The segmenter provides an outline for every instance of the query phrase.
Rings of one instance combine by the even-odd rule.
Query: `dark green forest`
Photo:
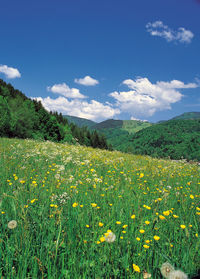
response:
[[[149,155],[153,157],[168,157],[172,159],[179,159],[196,160],[200,161],[200,118],[195,120],[172,120],[168,121],[158,124],[152,126],[144,129],[136,133],[132,138],[130,143],[126,150],[127,151],[132,153],[137,154]]]
[[[18,90],[14,89],[12,85],[6,83],[0,79],[0,137],[6,137],[29,138],[43,140],[48,140],[58,142],[67,142],[73,144],[78,143],[83,145],[106,149],[111,148],[108,145],[104,136],[99,134],[95,131],[90,131],[85,127],[81,128],[72,123],[68,123],[67,119],[63,117],[61,113],[53,112],[49,112],[45,110],[40,101],[30,99]]]

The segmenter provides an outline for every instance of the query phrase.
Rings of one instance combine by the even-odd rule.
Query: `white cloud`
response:
[[[56,84],[51,87],[47,87],[47,90],[54,93],[62,95],[69,98],[78,98],[80,99],[87,98],[87,97],[80,93],[79,89],[73,88],[69,88],[69,86],[67,84],[63,83],[61,84]]]
[[[85,76],[84,78],[76,79],[74,81],[79,84],[87,86],[94,86],[100,83],[99,82],[99,81],[95,79],[93,79],[93,78],[89,76]]]
[[[49,98],[51,97],[44,98],[38,97],[40,98],[34,98],[40,101],[41,101],[44,107],[49,111],[55,111],[60,112],[65,115],[70,115],[84,118],[89,119],[95,121],[101,121],[109,118],[113,118],[113,117],[121,112],[118,108],[113,108],[112,106],[106,105],[103,104],[94,100],[89,101],[91,102],[76,100],[78,99],[69,101],[68,99],[63,97],[59,97],[55,99]]]
[[[6,65],[0,65],[0,73],[2,73],[6,75],[6,78],[11,79],[17,78],[21,77],[21,75],[19,71],[18,70],[18,69],[10,67],[9,67]]]
[[[191,41],[194,36],[194,34],[189,30],[184,29],[186,28],[180,27],[179,26],[178,30],[174,30],[170,28],[166,25],[164,25],[162,21],[156,21],[152,23],[150,21],[146,26],[147,32],[148,32],[153,36],[157,36],[165,38],[168,42],[175,41],[177,41],[181,43],[191,43]]]
[[[130,119],[133,120],[144,122],[148,122],[148,120],[143,120],[136,118],[132,116]]]
[[[181,100],[183,96],[177,89],[195,88],[199,86],[195,83],[184,84],[182,81],[174,80],[167,82],[159,81],[153,84],[146,78],[137,78],[135,81],[130,79],[124,80],[123,84],[127,85],[131,90],[128,91],[118,92],[117,91],[110,93],[110,96],[114,98],[117,102],[116,104],[122,112],[127,112],[135,117],[142,116],[151,116],[157,111],[165,110],[167,109],[171,109],[171,104],[175,103]]]

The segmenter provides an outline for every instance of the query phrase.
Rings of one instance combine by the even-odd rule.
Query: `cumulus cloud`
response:
[[[0,73],[2,73],[6,75],[6,78],[10,79],[19,78],[21,77],[21,75],[19,71],[18,70],[18,69],[10,67],[9,67],[6,65],[0,65]]]
[[[169,82],[159,81],[154,84],[149,81],[148,78],[138,78],[135,80],[128,79],[123,81],[123,84],[128,86],[129,91],[118,92],[116,91],[109,94],[116,100],[116,104],[119,109],[124,112],[128,112],[135,117],[142,116],[151,116],[157,111],[165,110],[167,109],[171,109],[171,104],[175,103],[181,100],[183,96],[178,90],[179,89],[195,88],[199,86],[195,83],[190,83],[186,84],[181,81],[177,80],[173,80]]]
[[[178,30],[174,30],[170,28],[166,25],[164,25],[162,21],[156,21],[152,23],[151,22],[147,23],[146,27],[147,31],[148,32],[153,36],[157,36],[165,38],[168,42],[175,41],[177,41],[181,43],[191,43],[192,37],[193,39],[194,35],[190,30],[187,30],[183,27],[179,27]]]
[[[79,84],[87,86],[94,86],[100,83],[99,82],[99,81],[89,76],[85,76],[84,78],[76,79],[74,81]]]
[[[148,122],[148,120],[143,120],[136,118],[132,116],[131,117],[130,119],[133,120],[144,122]]]
[[[52,86],[47,87],[47,91],[48,91],[58,94],[62,95],[69,98],[75,98],[80,99],[87,98],[87,97],[80,93],[79,89],[73,88],[69,88],[69,86],[65,83],[61,83],[63,84],[56,84]]]
[[[55,111],[60,112],[64,115],[70,115],[84,118],[89,119],[95,121],[101,121],[109,118],[113,118],[116,115],[120,113],[120,112],[119,108],[113,108],[112,106],[106,105],[94,100],[92,100],[89,102],[76,99],[70,101],[66,98],[60,96],[59,98],[53,99],[49,97],[45,98],[40,98],[42,97],[34,98],[36,99],[42,103],[45,108],[49,111]]]

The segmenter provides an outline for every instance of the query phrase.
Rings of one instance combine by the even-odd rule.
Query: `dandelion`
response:
[[[169,216],[170,212],[168,209],[167,211],[163,211],[163,215],[168,216]]]
[[[184,225],[180,225],[181,228],[184,229],[187,227]]]
[[[138,266],[134,264],[133,265],[134,272],[135,271],[140,273],[140,269],[139,266]]]
[[[159,236],[155,235],[154,238],[154,240],[158,241],[160,238]]]
[[[163,220],[166,218],[162,215],[159,215],[159,217],[162,221]]]
[[[173,216],[174,218],[178,218],[180,217],[174,214]]]
[[[137,239],[135,240],[140,241],[140,238],[138,237],[135,238]]]
[[[193,199],[194,199],[194,197],[191,193],[190,198]]]
[[[146,279],[151,278],[151,274],[146,272],[147,271],[143,271],[143,278]]]
[[[187,279],[188,277],[185,273],[179,270],[175,270],[177,271],[173,271],[169,273],[169,277],[167,278],[172,279]]]
[[[149,247],[151,246],[149,246],[145,244],[145,245],[142,246],[146,249],[148,249]]]
[[[141,233],[142,234],[146,231],[142,229],[138,231]]]
[[[17,227],[17,221],[13,220],[11,220],[10,222],[9,220],[8,227],[9,229],[13,229]]]
[[[131,219],[136,219],[134,218],[136,217],[134,213],[131,217]]]
[[[100,222],[99,223],[99,227],[102,227],[104,224]]]
[[[105,241],[105,237],[102,236],[100,239],[100,242],[104,242]]]
[[[116,221],[116,224],[120,225],[122,223],[120,221]]]
[[[105,241],[109,243],[111,243],[115,241],[116,240],[116,236],[112,231],[108,230],[106,234],[105,232]]]
[[[149,225],[150,223],[151,222],[147,220],[146,222],[145,220],[145,224]]]
[[[164,262],[166,263],[163,263],[160,269],[161,273],[163,277],[168,279],[170,274],[170,273],[174,271],[174,267],[170,264],[168,262]]]
[[[72,208],[73,206],[74,208],[78,206],[78,202],[77,204],[76,202],[72,204]]]

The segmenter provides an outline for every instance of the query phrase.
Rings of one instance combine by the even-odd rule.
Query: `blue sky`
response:
[[[1,15],[0,19],[1,33],[0,56],[0,77],[30,97],[35,97],[41,100],[46,109],[80,117],[84,117],[98,122],[108,118],[121,119],[140,119],[155,122],[160,120],[169,119],[186,111],[200,111],[200,16],[200,0],[170,0],[166,1],[156,0],[55,0],[6,0],[1,3]]]

